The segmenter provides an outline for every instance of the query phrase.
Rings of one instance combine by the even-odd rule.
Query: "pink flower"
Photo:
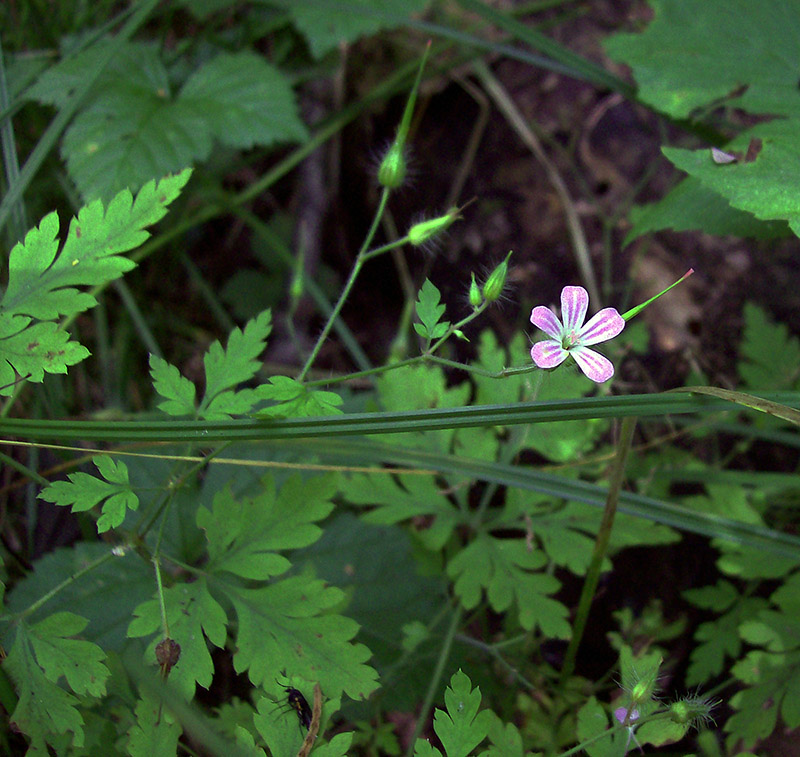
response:
[[[615,308],[604,308],[584,324],[588,303],[588,292],[581,286],[567,286],[562,290],[561,297],[563,324],[550,308],[539,305],[532,310],[530,321],[552,338],[534,344],[531,350],[531,357],[539,368],[553,368],[561,364],[569,354],[573,357],[584,374],[594,382],[603,383],[614,375],[614,366],[607,358],[588,347],[608,340],[618,335],[624,329],[625,321]]]

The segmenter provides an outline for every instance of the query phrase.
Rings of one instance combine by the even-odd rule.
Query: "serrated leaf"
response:
[[[85,198],[107,198],[126,186],[134,189],[150,179],[209,158],[214,140],[237,149],[306,139],[307,131],[299,118],[293,93],[287,78],[255,52],[220,53],[191,74],[177,95],[171,93],[170,78],[155,45],[144,43],[121,44],[112,64],[101,74],[64,137],[62,149],[70,174]],[[102,54],[103,42],[47,71],[29,93],[38,100],[62,106],[66,102],[59,90],[74,88],[85,78],[85,73]]]
[[[381,30],[394,28],[406,22],[411,14],[421,12],[428,5],[428,0],[269,0],[271,4],[283,6],[289,10],[296,26],[306,38],[313,56],[319,58],[343,43],[356,41],[360,37],[373,34]]]
[[[712,610],[719,613],[726,611],[740,598],[740,594],[730,582],[720,579],[715,586],[706,586],[701,588],[685,590],[682,594],[685,599],[701,609]]]
[[[336,491],[335,476],[326,476],[303,480],[296,475],[289,478],[277,493],[272,477],[264,477],[262,494],[252,498],[234,498],[228,489],[220,490],[214,497],[213,512],[201,506],[197,512],[197,524],[207,534],[210,569],[217,571],[226,571],[247,579],[264,580],[287,571],[291,563],[277,551],[308,546],[319,538],[321,530],[314,522],[324,519],[333,509],[331,498]]]
[[[175,757],[182,730],[180,725],[172,714],[163,705],[159,699],[145,694],[135,707],[136,723],[128,732],[127,753],[132,757]]]
[[[128,510],[138,510],[139,500],[129,483],[127,467],[123,462],[113,460],[110,456],[99,455],[92,459],[105,480],[81,472],[68,475],[69,481],[58,481],[51,484],[39,493],[39,498],[60,506],[72,506],[72,512],[86,511],[103,502],[102,513],[97,522],[98,534],[121,525]]]
[[[471,609],[477,606],[485,589],[490,606],[497,612],[505,612],[516,602],[520,625],[529,631],[537,626],[549,637],[568,638],[571,631],[566,619],[568,612],[566,607],[547,596],[559,590],[561,584],[554,577],[537,571],[547,563],[543,552],[530,547],[521,539],[498,539],[480,533],[472,542],[465,547],[448,563],[447,574],[455,579],[454,589],[465,608]]]
[[[254,391],[258,399],[275,402],[275,405],[257,411],[259,417],[273,418],[294,417],[311,417],[341,414],[342,399],[337,393],[310,389],[296,380],[285,376],[275,376],[270,378],[268,383],[259,386]]]
[[[414,324],[414,328],[420,336],[430,339],[440,338],[446,331],[449,326],[449,322],[438,322],[445,311],[445,305],[440,303],[441,296],[439,291],[427,278],[419,291],[415,307],[421,324]]]
[[[793,389],[800,378],[800,341],[789,333],[786,325],[774,323],[762,309],[751,303],[746,303],[743,310],[744,328],[740,345],[740,360],[738,364],[738,371],[744,382],[743,388],[763,391]]]
[[[385,475],[358,474],[349,477],[342,482],[341,490],[344,497],[353,504],[364,506],[374,506],[374,509],[362,516],[365,522],[384,525],[389,525],[425,515],[425,527],[418,530],[416,534],[429,550],[437,551],[442,548],[462,519],[445,494],[441,492],[434,479],[428,476],[399,476],[395,479]]]
[[[249,412],[258,397],[254,391],[232,392],[228,390],[252,379],[261,366],[261,362],[256,360],[266,347],[266,341],[272,329],[271,312],[267,310],[247,322],[243,330],[235,327],[229,336],[224,350],[219,341],[213,341],[204,357],[206,381],[206,390],[198,412],[201,417],[212,419],[225,419],[235,415]]]
[[[745,598],[736,603],[729,612],[723,614],[715,620],[699,624],[694,636],[696,643],[691,653],[686,679],[688,686],[704,684],[727,669],[729,663],[728,658],[736,660],[740,655],[742,648],[742,640],[739,633],[741,623],[756,617],[766,606],[765,600],[758,598]]]
[[[168,675],[170,683],[185,699],[190,700],[195,696],[195,683],[207,689],[211,686],[214,668],[206,639],[218,648],[224,647],[226,640],[226,627],[227,617],[224,610],[209,593],[205,579],[201,577],[193,583],[184,583],[164,589],[164,601],[171,639],[180,645],[180,657]],[[153,599],[139,605],[134,612],[135,617],[130,623],[127,635],[133,638],[158,634],[145,651],[145,659],[149,663],[155,661],[155,646],[163,639],[163,631],[160,601]]]
[[[172,416],[193,416],[195,412],[195,385],[181,374],[177,368],[158,356],[151,354],[149,358],[150,372],[155,390],[164,400],[157,405],[159,409]]]
[[[695,177],[689,176],[681,181],[660,200],[654,203],[633,207],[630,212],[632,227],[624,241],[626,245],[642,235],[667,229],[678,231],[700,230],[718,236],[728,235],[761,239],[769,239],[787,236],[791,232],[784,221],[766,221],[757,219],[753,214],[732,207],[725,198],[705,186]]]
[[[470,680],[460,669],[452,676],[448,687],[445,692],[445,701],[446,711],[437,708],[434,715],[434,729],[442,744],[448,757],[465,757],[487,737],[491,718],[490,711],[479,712],[481,701],[480,689],[476,687],[473,691]]]
[[[18,624],[13,644],[3,665],[16,684],[19,698],[10,720],[32,738],[32,748],[40,748],[56,734],[73,733],[73,743],[77,748],[83,744],[83,719],[77,708],[79,700],[57,684],[62,675],[75,693],[80,695],[101,696],[105,691],[105,681],[109,673],[103,662],[106,654],[92,642],[66,638],[82,631],[88,621],[72,613],[62,612],[50,616],[30,627],[24,621]]]
[[[32,381],[41,382],[44,372],[65,373],[67,366],[80,361],[89,354],[85,348],[72,341],[51,321],[86,310],[96,304],[94,297],[76,287],[101,285],[117,278],[135,266],[132,261],[119,255],[143,243],[149,235],[145,228],[161,219],[188,179],[191,172],[185,171],[178,175],[147,183],[134,199],[129,191],[120,192],[105,208],[98,200],[84,207],[72,221],[62,251],[58,251],[59,220],[56,213],[49,214],[12,249],[9,258],[8,284],[0,304],[0,394],[10,394],[13,390],[14,371]]]
[[[265,478],[263,494],[250,499],[234,500],[226,489],[215,495],[212,511],[200,507],[197,516],[198,525],[205,530],[209,543],[209,561],[206,567],[208,586],[213,595],[236,610],[238,632],[234,665],[238,672],[246,671],[255,685],[270,684],[286,669],[308,681],[318,681],[326,696],[333,698],[345,690],[352,698],[364,698],[377,686],[375,671],[364,664],[370,655],[365,646],[351,643],[359,627],[356,623],[335,613],[333,609],[342,603],[342,592],[308,576],[296,576],[253,588],[252,581],[261,581],[285,571],[290,564],[278,551],[306,546],[316,541],[322,531],[313,522],[328,516],[333,506],[330,500],[336,490],[335,479],[329,475],[303,481],[296,476],[289,479],[276,494],[271,477]]]
[[[724,197],[733,207],[752,214],[757,218],[767,221],[786,221],[796,234],[800,232],[800,191],[798,187],[800,152],[798,137],[800,133],[800,118],[789,121],[779,120],[763,123],[744,133],[731,143],[731,147],[743,147],[752,137],[761,139],[764,146],[754,162],[720,165],[714,162],[709,150],[688,150],[666,147],[661,150],[674,165],[698,179],[704,186]]]
[[[650,0],[656,14],[642,34],[619,34],[606,41],[606,48],[611,56],[630,65],[639,86],[638,95],[645,101],[677,118],[687,118],[694,109],[737,92],[727,102],[751,112],[792,115],[800,115],[800,102],[797,96],[796,40],[800,29],[797,0],[781,0],[771,3],[767,13],[762,5],[745,0]]]
[[[249,148],[255,145],[269,146],[278,142],[293,142],[305,140],[309,134],[298,115],[296,102],[287,77],[260,56],[249,51],[230,54],[220,54],[204,65],[189,78],[181,90],[179,102],[204,115],[211,136],[223,144],[235,148]]]
[[[275,680],[283,670],[291,670],[307,680],[318,681],[326,695],[334,697],[344,692],[354,699],[364,699],[378,686],[376,672],[365,664],[371,655],[367,647],[352,642],[359,628],[355,622],[333,612],[334,608],[342,603],[343,593],[321,581],[304,576],[296,576],[256,589],[243,588],[222,576],[215,576],[213,585],[226,596],[235,609],[238,620],[237,650],[234,656],[234,667],[238,673],[246,671],[253,684],[263,685]]]

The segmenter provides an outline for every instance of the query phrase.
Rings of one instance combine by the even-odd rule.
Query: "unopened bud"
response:
[[[414,246],[419,246],[429,241],[449,227],[458,217],[459,208],[451,208],[446,215],[433,219],[422,221],[412,225],[407,234],[409,242]]]
[[[514,251],[510,251],[503,262],[500,263],[491,273],[483,286],[483,297],[489,302],[495,302],[501,295],[506,282],[508,271],[508,260]]]
[[[468,342],[470,341],[468,337],[459,329],[454,329],[453,333],[456,337],[464,341]]]
[[[407,162],[404,153],[404,147],[400,142],[394,141],[381,162],[378,171],[378,180],[381,185],[390,189],[396,189],[402,185],[407,173]]]
[[[475,308],[479,307],[483,300],[483,296],[477,283],[473,272],[469,292],[469,302],[472,307]]]

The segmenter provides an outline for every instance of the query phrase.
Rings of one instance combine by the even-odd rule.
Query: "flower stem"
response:
[[[374,218],[354,263],[347,281],[341,292],[340,296],[318,338],[304,366],[297,377],[297,381],[302,381],[314,363],[322,346],[327,338],[353,286],[368,253],[368,249],[376,232],[387,203],[390,192],[389,188],[384,188]]]
[[[562,683],[567,680],[574,670],[577,653],[586,625],[592,602],[600,576],[603,561],[607,551],[617,507],[624,474],[626,459],[631,446],[636,422],[635,417],[626,417],[622,421],[616,456],[611,473],[608,493],[590,564],[586,576],[579,602],[570,643],[565,656],[560,678]]]

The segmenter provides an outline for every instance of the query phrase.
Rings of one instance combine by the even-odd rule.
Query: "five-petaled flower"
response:
[[[604,308],[584,324],[588,303],[588,293],[582,286],[567,286],[562,290],[561,299],[563,324],[550,308],[539,305],[532,310],[530,321],[552,338],[534,344],[531,350],[531,357],[539,368],[553,368],[559,365],[571,354],[585,375],[593,381],[603,383],[614,375],[614,366],[607,358],[588,347],[608,340],[618,335],[624,329],[625,321],[615,308]]]

